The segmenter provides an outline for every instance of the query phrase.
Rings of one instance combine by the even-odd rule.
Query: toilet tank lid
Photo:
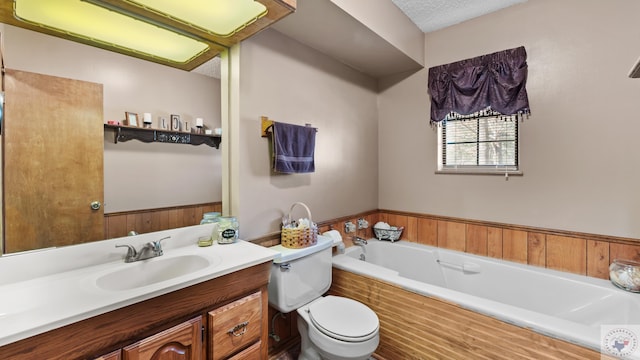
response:
[[[317,235],[317,244],[303,248],[298,249],[286,248],[281,245],[273,246],[269,248],[276,251],[280,254],[274,258],[273,263],[280,263],[289,262],[314,253],[330,248],[333,244],[333,240],[329,237],[321,235]]]

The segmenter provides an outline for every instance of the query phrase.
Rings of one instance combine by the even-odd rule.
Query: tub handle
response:
[[[291,268],[291,264],[289,263],[281,263],[280,266],[280,270],[283,271],[289,271]]]
[[[463,272],[464,273],[470,273],[474,274],[476,273],[480,273],[480,266],[476,264],[472,263],[468,263],[458,264],[442,261],[439,258],[435,261],[441,265],[455,269]]]

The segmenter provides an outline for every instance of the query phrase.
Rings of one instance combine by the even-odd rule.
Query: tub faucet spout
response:
[[[357,236],[354,236],[352,239],[354,245],[363,246],[368,244],[366,239],[361,238]]]
[[[361,247],[362,251],[362,252],[359,257],[359,259],[364,261],[366,256],[366,249],[365,245],[367,245],[367,240],[359,237],[357,236],[353,236],[352,239],[354,245]]]

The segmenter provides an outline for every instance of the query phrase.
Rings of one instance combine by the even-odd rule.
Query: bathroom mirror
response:
[[[28,30],[0,23],[6,68],[102,84],[104,107],[103,112],[105,120],[123,121],[125,112],[142,114],[148,112],[153,114],[154,126],[162,116],[168,118],[173,114],[180,114],[183,120],[204,117],[206,126],[211,128],[220,127],[220,78],[172,68]],[[136,140],[114,143],[114,133],[106,130],[103,135],[104,147],[104,213],[122,213],[131,211],[216,202],[221,201],[222,156],[220,150],[204,145],[195,146],[186,144],[143,143]],[[34,145],[43,140],[28,139],[23,140]]]

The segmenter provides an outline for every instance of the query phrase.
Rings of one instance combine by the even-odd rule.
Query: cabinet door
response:
[[[116,350],[118,351],[114,351],[108,354],[103,355],[93,360],[121,360],[121,350]]]
[[[259,291],[231,303],[209,312],[208,327],[208,341],[212,360],[224,359],[233,354],[260,340],[262,328],[262,293]]]
[[[142,340],[123,349],[123,360],[201,360],[202,356],[202,315],[198,317],[178,325],[152,336]]]

